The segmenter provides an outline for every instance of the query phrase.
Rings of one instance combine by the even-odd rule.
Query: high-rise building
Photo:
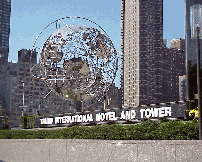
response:
[[[30,74],[30,70],[37,62],[37,55],[36,51],[29,50],[25,49],[21,49],[23,50],[18,51],[18,63],[8,63],[6,78],[6,105],[4,109],[9,110],[11,122],[12,126],[19,126],[20,122],[19,118],[21,117],[22,108],[24,115],[36,115],[38,110],[40,115],[49,115],[60,114],[68,112],[68,110],[72,110],[75,108],[74,101],[68,101],[64,100],[60,97],[53,93],[49,93],[50,89],[43,80],[34,77]],[[40,68],[35,65],[34,72],[36,74],[40,74]],[[24,97],[22,96],[24,92]],[[24,102],[24,107],[22,106]]]
[[[182,84],[179,81],[179,77],[184,76],[184,78],[186,73],[185,66],[185,39],[179,38],[175,39],[172,39],[170,42],[170,48],[164,47],[163,50],[163,62],[164,60],[163,67],[163,83],[164,81],[163,87],[164,101],[167,102],[176,101],[183,98],[184,97],[180,97],[182,93],[181,88],[179,89],[180,84]],[[185,95],[185,93],[183,90],[183,95]]]
[[[140,105],[144,104],[157,103],[162,102],[162,98],[163,94],[162,90],[163,82],[162,71],[163,73],[162,64],[162,51],[161,47],[163,46],[163,0],[151,0],[147,1],[143,0],[121,0],[121,39],[122,37],[121,47],[123,64],[121,68],[121,75],[122,99],[122,105],[131,107]]]
[[[163,79],[163,87],[162,85],[163,98],[162,102],[169,102],[178,101],[179,99],[179,76],[185,75],[185,51],[183,50],[178,49],[172,48],[163,47],[162,50],[163,59],[162,60],[163,62],[162,67],[163,71],[162,75]]]
[[[1,101],[4,108],[5,104],[5,89],[6,85],[5,80],[5,76],[8,60],[9,46],[9,42],[10,24],[10,19],[11,5],[11,1],[9,0],[0,0],[0,101]]]
[[[0,61],[3,62],[1,61],[6,61],[6,63],[8,59],[9,45],[9,41],[10,25],[10,19],[11,5],[11,1],[9,0],[1,0],[0,3]]]
[[[170,48],[173,48],[181,51],[185,51],[185,39],[179,38],[175,39],[172,39],[170,43]]]
[[[189,82],[190,82],[188,78],[188,70],[190,65],[196,64],[197,57],[196,54],[196,35],[195,37],[196,22],[199,20],[198,24],[200,28],[200,42],[202,41],[201,39],[202,39],[201,35],[202,33],[202,19],[201,11],[202,13],[202,1],[200,0],[184,0],[185,4],[185,31],[186,49],[186,78],[186,99],[189,100]],[[200,48],[201,50],[202,48],[202,43],[200,43]],[[202,52],[200,55],[200,58],[202,58]]]

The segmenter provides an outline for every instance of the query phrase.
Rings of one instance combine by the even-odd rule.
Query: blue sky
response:
[[[22,49],[32,49],[35,39],[40,32],[50,23],[60,18],[70,16],[78,16],[82,17],[87,18],[99,24],[107,33],[111,39],[116,49],[116,50],[120,51],[120,44],[121,40],[120,31],[120,18],[121,0],[101,0],[103,1],[95,0],[12,0],[11,5],[11,22],[10,39],[9,60],[17,61],[17,52]],[[184,38],[184,10],[185,6],[183,0],[164,0],[163,11],[163,22],[164,28],[163,35],[168,41],[168,45],[171,39],[180,38]]]

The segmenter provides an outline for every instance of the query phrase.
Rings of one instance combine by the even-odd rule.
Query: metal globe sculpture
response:
[[[39,64],[35,66],[31,69],[31,73],[36,77],[45,80],[49,88],[56,94],[67,100],[81,101],[85,101],[89,100],[93,97],[99,99],[103,96],[103,92],[106,92],[111,84],[115,79],[118,66],[118,59],[117,53],[109,37],[106,33],[100,26],[93,22],[87,19],[78,17],[72,17],[78,19],[89,21],[94,24],[95,27],[91,27],[83,25],[65,24],[65,26],[57,30],[50,36],[47,39],[40,50]],[[40,75],[33,74],[36,70],[34,69],[38,66],[40,69]],[[61,19],[55,21],[55,23],[63,20]],[[64,19],[70,19],[71,17],[63,18]]]

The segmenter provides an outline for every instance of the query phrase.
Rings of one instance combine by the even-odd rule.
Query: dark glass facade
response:
[[[196,39],[193,37],[191,37],[191,33],[194,31],[191,32],[191,24],[193,20],[192,13],[193,6],[198,4],[202,4],[202,1],[200,0],[185,0],[185,10],[186,8],[185,17],[185,33],[186,49],[185,48],[186,56],[185,62],[186,66],[186,99],[189,100],[189,82],[190,82],[188,78],[188,73],[189,65],[193,65],[196,64]],[[202,43],[200,43],[200,49],[202,49]],[[200,58],[202,58],[202,53],[200,53]],[[200,42],[202,41],[200,38]]]
[[[161,50],[163,38],[163,0],[152,0],[148,1],[143,0],[139,1],[139,71],[140,69],[139,76],[140,83],[139,90],[139,104],[158,103],[163,101],[162,86],[162,60],[163,62],[162,56],[162,52]]]
[[[9,44],[10,25],[10,21],[11,5],[11,1],[9,0],[0,0],[0,61],[2,60],[6,61],[8,60]],[[5,62],[4,63],[5,65]]]
[[[10,21],[11,5],[11,0],[0,0],[0,102],[4,108],[5,106],[5,90],[6,85],[5,78],[7,67],[8,62],[9,44],[10,25]]]

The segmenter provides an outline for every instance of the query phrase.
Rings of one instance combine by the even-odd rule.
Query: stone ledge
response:
[[[16,161],[14,162],[23,161],[82,161],[146,161],[187,161],[199,161],[202,157],[202,141],[196,140],[191,141],[189,140],[105,140],[65,139],[0,139],[0,161]]]

